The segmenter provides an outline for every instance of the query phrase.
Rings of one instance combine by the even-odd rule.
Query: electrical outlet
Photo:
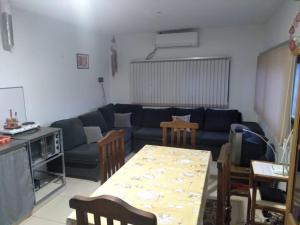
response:
[[[99,83],[103,83],[104,82],[104,78],[102,77],[98,77],[98,81]]]

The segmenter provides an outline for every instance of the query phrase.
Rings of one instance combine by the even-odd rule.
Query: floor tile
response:
[[[88,196],[92,194],[100,185],[100,182],[97,182],[79,179],[71,178],[67,178],[66,182],[66,186],[64,190],[61,194],[67,196],[72,197],[75,195],[79,195]]]
[[[64,195],[61,194],[55,198],[48,203],[33,214],[33,216],[38,218],[65,224],[67,216],[73,211],[69,206],[69,201],[71,197]]]
[[[59,223],[43,219],[37,218],[33,216],[23,222],[23,223],[20,224],[22,225],[61,225],[64,223]]]

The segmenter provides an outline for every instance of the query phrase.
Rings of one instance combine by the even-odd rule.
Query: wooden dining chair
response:
[[[249,179],[250,169],[236,166],[231,163],[231,147],[230,143],[225,143],[221,148],[220,154],[218,160],[217,159],[218,177],[217,200],[218,201],[217,220],[217,225],[229,225],[231,220],[231,208],[230,197],[235,196],[248,197],[249,189]]]
[[[144,211],[133,207],[124,201],[116,197],[107,195],[102,195],[102,196],[91,198],[90,197],[74,196],[69,202],[70,207],[76,210],[76,215],[77,225],[89,225],[87,213],[93,214],[93,223],[96,225],[101,225],[101,217],[103,217],[102,221],[106,219],[106,225],[113,225],[114,221],[119,221],[121,225],[131,224],[134,225],[157,225],[157,219],[155,215],[149,212]]]
[[[117,130],[119,131],[112,130],[114,131],[109,131],[99,142],[98,140],[99,152],[100,174],[101,182],[102,184],[111,176],[121,167],[124,165],[125,161],[125,150],[124,141],[125,131],[123,130]]]
[[[218,174],[217,195],[217,210],[216,225],[229,225],[231,220],[231,210],[230,195],[231,197],[230,190],[231,185],[230,178],[230,167],[231,163],[230,154],[230,144],[228,143],[224,145],[223,145],[220,152],[219,157],[217,161]]]
[[[162,129],[162,142],[163,146],[168,146],[168,131],[170,131],[170,145],[172,146],[185,147],[190,147],[194,149],[195,149],[196,145],[196,130],[199,128],[198,123],[193,123],[187,122],[180,120],[174,120],[176,121],[166,122],[162,122],[161,121],[160,126]],[[190,133],[190,142],[188,145],[187,136],[188,138],[188,133]],[[175,139],[176,137],[176,141],[175,143]]]

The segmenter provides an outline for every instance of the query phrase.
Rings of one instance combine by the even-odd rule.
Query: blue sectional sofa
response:
[[[113,129],[121,129],[114,127],[114,113],[126,113],[131,112],[131,127],[122,128],[126,131],[125,144],[126,156],[132,152],[136,152],[146,144],[162,145],[162,133],[159,122],[172,120],[172,115],[191,115],[191,121],[200,124],[196,134],[197,138],[196,141],[197,149],[210,150],[215,161],[218,157],[221,146],[228,141],[229,130],[232,123],[240,123],[244,124],[254,131],[263,135],[265,135],[258,124],[254,122],[243,122],[241,113],[237,110],[221,110],[198,108],[189,109],[187,108],[148,108],[135,104],[109,104],[91,112],[87,113],[75,118],[67,119],[54,122],[51,126],[62,128],[65,156],[66,172],[67,176],[87,179],[99,181],[99,166],[98,147],[96,143],[88,144],[86,138],[83,127],[86,126],[99,126],[103,134]]]

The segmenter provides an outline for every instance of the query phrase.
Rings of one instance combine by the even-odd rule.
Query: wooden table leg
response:
[[[248,199],[247,214],[247,225],[250,225],[250,219],[251,205],[251,200],[250,189],[249,192]]]
[[[254,225],[255,225],[255,217],[256,205],[256,201],[257,183],[255,182],[253,182],[253,189],[251,205],[251,209],[250,213],[251,211],[250,219],[251,223],[249,224]]]

